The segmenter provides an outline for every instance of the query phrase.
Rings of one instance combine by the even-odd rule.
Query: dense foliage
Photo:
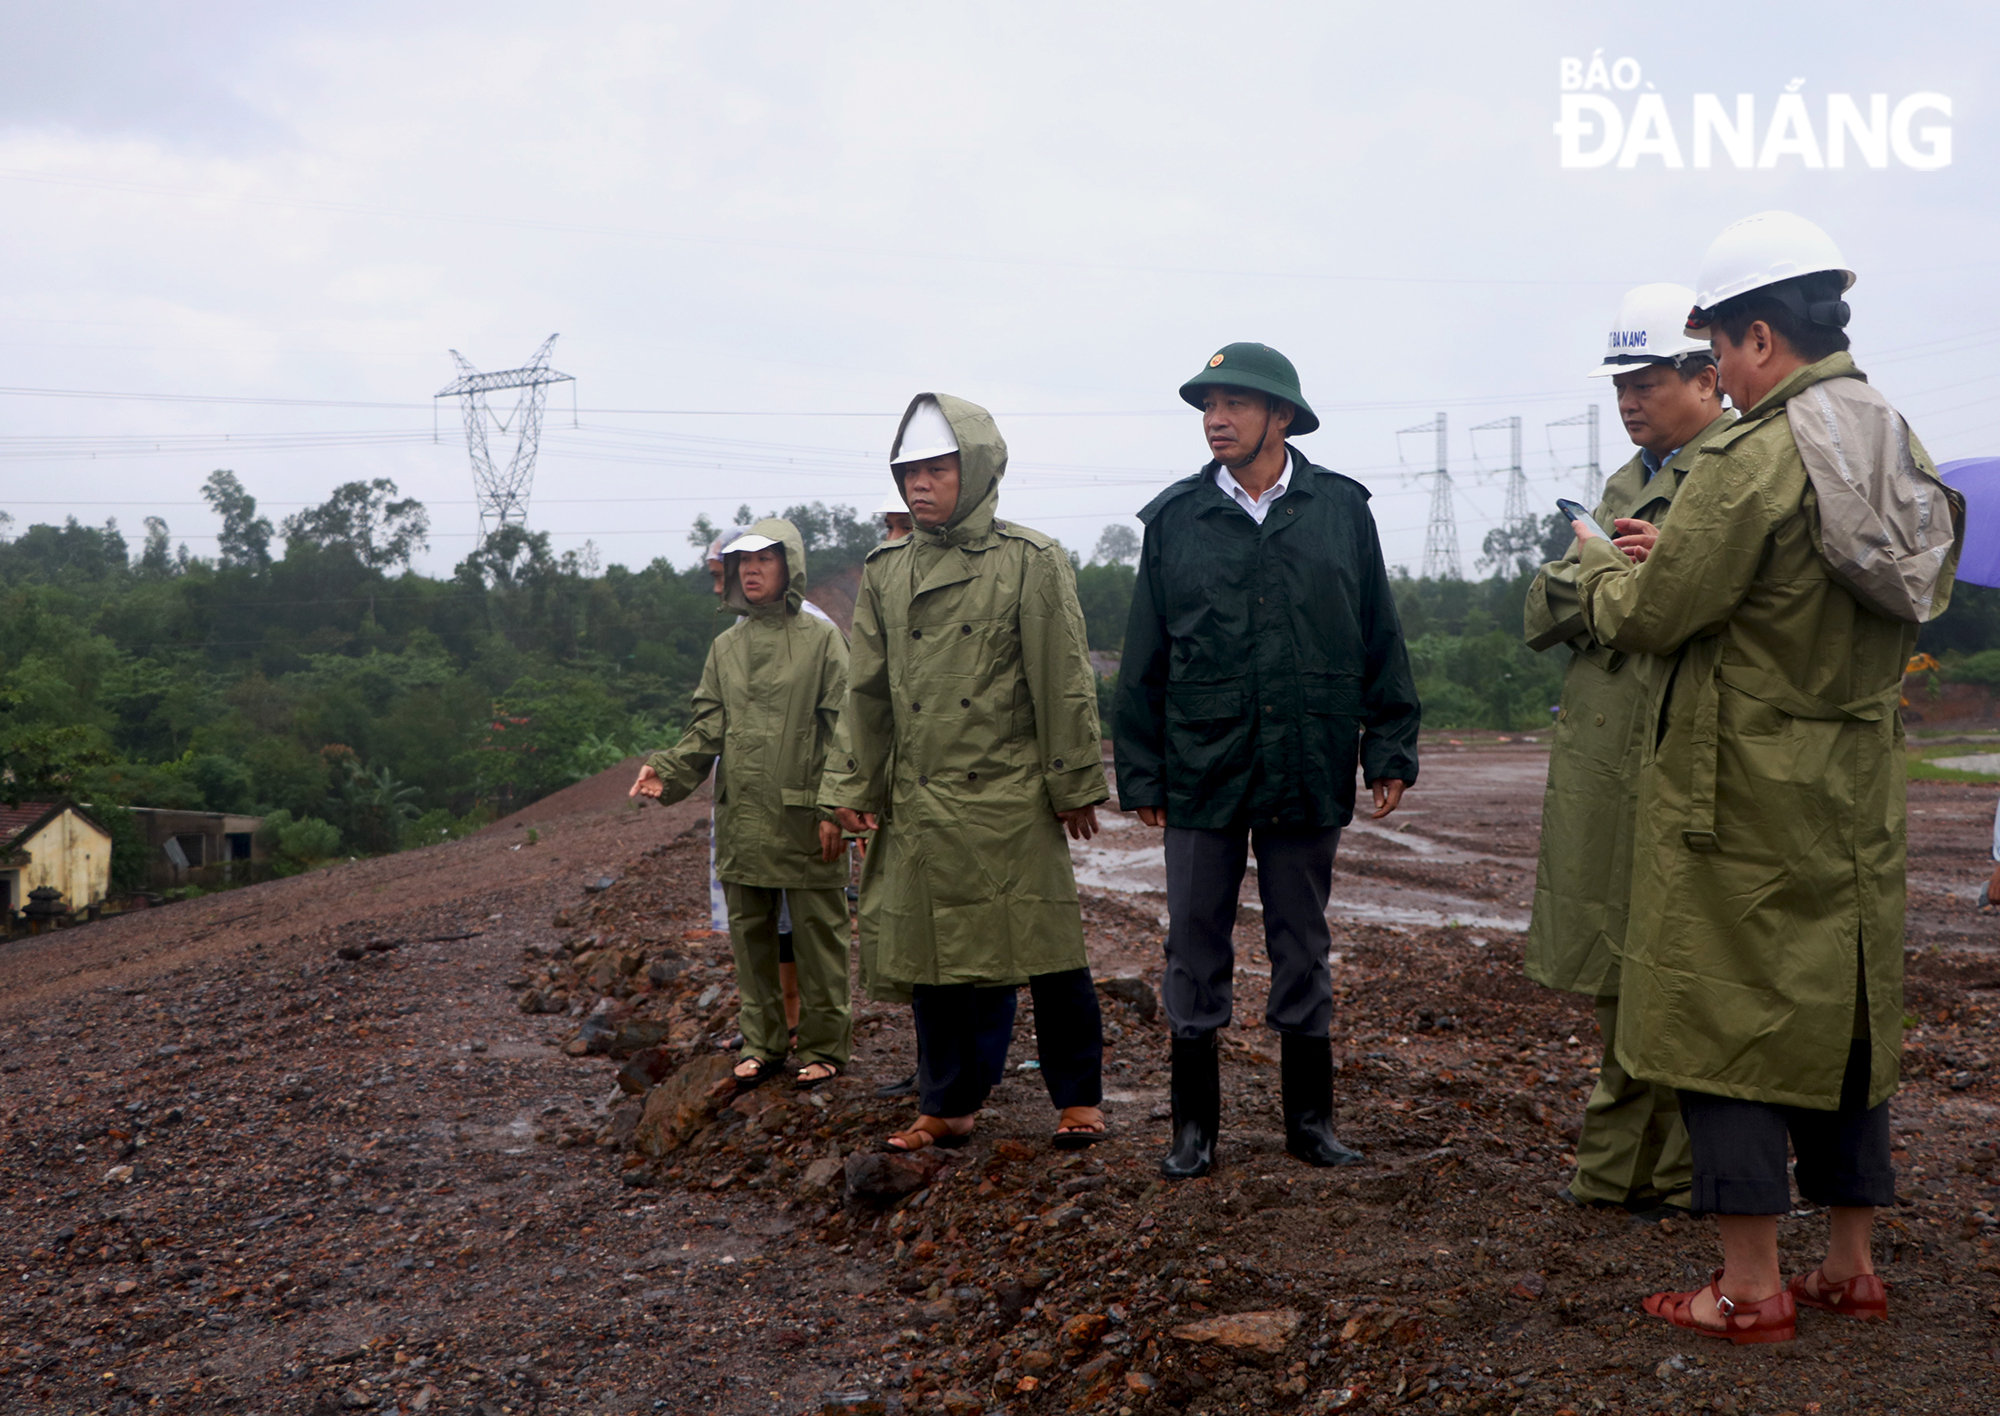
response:
[[[0,543],[0,800],[66,793],[91,803],[122,841],[138,839],[120,804],[265,814],[267,844],[292,868],[334,852],[373,853],[448,837],[673,737],[713,635],[725,626],[705,571],[657,558],[641,569],[596,567],[592,552],[553,554],[545,535],[510,526],[440,579],[409,568],[429,534],[425,510],[385,480],[351,483],[275,528],[231,472],[213,473],[202,491],[224,524],[215,558],[192,557],[154,517],[136,554],[116,525],[35,525]],[[1536,565],[1566,548],[1569,528],[1554,518],[1524,537],[1488,537],[1485,580],[1395,578],[1395,589],[1430,728],[1527,729],[1547,723],[1568,655],[1530,653],[1520,642],[1521,609]],[[1949,678],[2000,685],[2000,592],[1962,586],[1949,613],[1922,634]],[[1120,649],[1134,584],[1137,537],[1114,526],[1076,574],[1091,649],[1110,657]],[[810,574],[820,580],[853,566],[876,543],[877,529],[847,507],[787,507],[807,542]],[[132,884],[139,852],[123,850],[120,884]],[[715,529],[704,517],[689,540],[705,546]]]

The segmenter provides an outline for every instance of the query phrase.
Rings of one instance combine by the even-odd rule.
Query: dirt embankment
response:
[[[6,1257],[0,1409],[61,1411],[698,1412],[945,1411],[1967,1412],[1994,1409],[2000,1179],[1991,1034],[2000,965],[1969,889],[1984,873],[1994,789],[1913,786],[1908,1082],[1895,1110],[1902,1205],[1884,1217],[1881,1250],[1896,1317],[1877,1329],[1808,1314],[1791,1348],[1735,1350],[1681,1335],[1635,1310],[1647,1290],[1698,1283],[1716,1253],[1709,1226],[1571,1211],[1553,1199],[1595,1057],[1587,1003],[1526,984],[1513,931],[1529,897],[1540,790],[1533,748],[1434,746],[1400,832],[1350,832],[1335,890],[1341,1133],[1370,1157],[1351,1171],[1314,1172],[1283,1155],[1253,875],[1239,922],[1238,1026],[1228,1034],[1223,1165],[1211,1179],[1168,1187],[1152,1174],[1165,1129],[1164,1039],[1136,983],[1106,986],[1110,1141],[1077,1157],[1053,1153],[1025,1006],[1008,1076],[971,1147],[917,1168],[872,1160],[874,1143],[908,1108],[873,1097],[873,1082],[909,1070],[909,1027],[898,1009],[860,1007],[855,1075],[807,1095],[776,1084],[734,1101],[699,1087],[731,1030],[728,943],[708,935],[701,806],[629,808],[626,766],[466,841],[247,889],[48,938],[0,954],[0,1249]],[[1101,975],[1158,982],[1161,901],[1144,877],[1149,841],[1128,827],[1083,856],[1092,955]],[[648,1126],[614,1083],[619,1030],[670,1077]],[[1808,1266],[1822,1216],[1785,1221],[1787,1267]]]

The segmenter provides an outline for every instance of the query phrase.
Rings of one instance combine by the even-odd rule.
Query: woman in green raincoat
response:
[[[849,1063],[851,1044],[848,955],[847,865],[838,827],[815,805],[816,791],[846,692],[847,650],[839,629],[828,620],[801,612],[806,577],[803,539],[790,521],[767,517],[731,543],[726,554],[723,612],[745,616],[713,641],[693,701],[693,718],[679,744],[648,757],[631,792],[675,803],[690,794],[715,770],[716,872],[725,889],[741,1002],[742,1060],[735,1073],[742,1084],[754,1087],[781,1066],[790,1049],[779,963],[780,910],[788,904],[800,995],[797,1085],[811,1087],[840,1074]]]
[[[873,968],[878,977],[911,986],[919,1036],[920,1120],[890,1140],[896,1150],[963,1143],[1004,1059],[1020,980],[1034,993],[1044,1083],[1061,1114],[1056,1144],[1085,1146],[1101,1135],[1101,1027],[1065,832],[1084,838],[1096,831],[1095,805],[1107,799],[1094,681],[1069,558],[1051,538],[995,516],[1006,447],[986,410],[947,395],[919,395],[900,426],[890,460],[917,530],[870,553],[857,599],[850,690],[842,726],[844,749],[830,759],[819,798],[849,830],[877,830],[869,852],[880,890]]]

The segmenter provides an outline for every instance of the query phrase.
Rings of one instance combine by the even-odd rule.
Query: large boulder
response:
[[[738,1086],[732,1072],[737,1060],[728,1054],[710,1053],[689,1062],[649,1093],[633,1137],[634,1149],[653,1158],[663,1157],[678,1149],[709,1123],[735,1094]]]
[[[946,1167],[946,1160],[932,1148],[909,1153],[858,1152],[848,1157],[845,1166],[845,1187],[849,1198],[880,1207],[884,1207],[931,1184]]]

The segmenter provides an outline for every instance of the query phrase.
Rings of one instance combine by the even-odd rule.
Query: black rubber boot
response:
[[[1213,1166],[1220,1121],[1220,1091],[1219,1058],[1215,1033],[1193,1040],[1171,1040],[1171,1094],[1173,1133],[1172,1146],[1160,1164],[1160,1173],[1168,1179],[1187,1179],[1207,1175]]]
[[[1282,1033],[1281,1074],[1288,1153],[1309,1164],[1324,1168],[1362,1163],[1364,1156],[1338,1142],[1333,1130],[1332,1060],[1330,1039]]]

